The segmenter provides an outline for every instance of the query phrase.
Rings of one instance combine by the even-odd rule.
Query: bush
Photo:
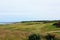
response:
[[[37,34],[33,34],[29,36],[28,39],[29,40],[41,40],[39,33],[37,36]]]
[[[52,24],[57,27],[60,27],[60,22],[58,22],[56,23]]]
[[[55,35],[46,34],[48,35],[45,36],[46,40],[55,40]]]

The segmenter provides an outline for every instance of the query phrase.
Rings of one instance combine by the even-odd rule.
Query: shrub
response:
[[[60,27],[60,22],[58,22],[56,23],[52,24],[57,27]]]
[[[39,33],[37,36],[37,34],[33,34],[29,36],[28,39],[29,40],[41,40]]]
[[[55,35],[46,34],[48,35],[45,36],[46,40],[55,40]]]

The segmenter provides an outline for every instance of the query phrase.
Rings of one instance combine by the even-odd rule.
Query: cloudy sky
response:
[[[0,22],[15,22],[20,21],[33,20],[60,20],[60,0],[0,0]]]

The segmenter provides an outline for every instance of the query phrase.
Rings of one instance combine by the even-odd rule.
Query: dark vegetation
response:
[[[41,36],[38,34],[33,34],[29,36],[28,39],[29,40],[41,40]],[[46,40],[55,40],[55,35],[53,35],[47,34],[45,37]]]
[[[51,20],[53,21],[47,20],[41,20],[39,21],[23,21],[20,23],[24,23],[35,22],[43,22],[47,23],[54,22],[59,22],[60,20]]]
[[[60,28],[60,22],[59,22],[52,24],[58,28]]]
[[[55,34],[46,33],[48,34],[44,36],[44,40],[60,40],[58,37],[57,39]],[[30,34],[32,35],[28,36],[28,40],[43,40],[41,39],[42,35],[36,34]]]
[[[48,35],[45,36],[46,40],[55,40],[55,35],[46,34]]]
[[[41,40],[40,35],[38,34],[33,34],[29,36],[28,39],[29,40]]]

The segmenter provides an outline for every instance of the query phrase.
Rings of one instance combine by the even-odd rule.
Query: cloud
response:
[[[1,18],[0,22],[3,21],[1,22],[9,20],[7,21],[14,21],[12,20],[16,21],[27,20],[52,20],[59,19],[60,15],[60,10],[59,12],[60,8],[60,0],[0,0],[0,20]]]

